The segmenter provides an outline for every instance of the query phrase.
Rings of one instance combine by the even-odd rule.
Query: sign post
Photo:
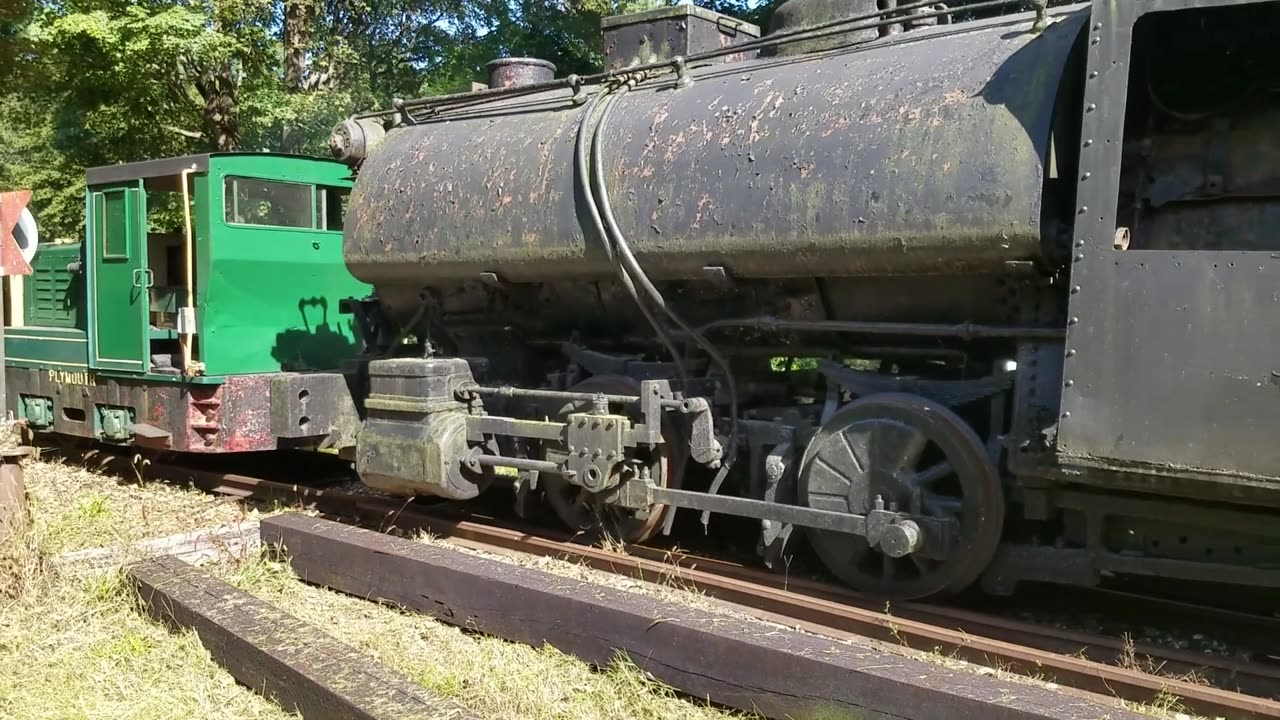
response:
[[[27,519],[24,482],[22,468],[18,460],[29,453],[30,448],[0,448],[0,540],[24,527]],[[20,191],[0,192],[0,277],[18,277],[31,274],[32,269],[17,242],[14,232],[32,195],[29,190]],[[5,369],[0,367],[0,422],[7,421],[8,404],[6,394]],[[5,358],[3,312],[0,312],[0,358]],[[9,293],[2,293],[5,302],[10,302]]]

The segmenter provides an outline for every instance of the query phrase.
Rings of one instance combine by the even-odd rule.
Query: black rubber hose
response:
[[[730,398],[730,436],[729,445],[721,465],[709,488],[709,494],[716,494],[722,485],[736,457],[738,446],[738,399],[733,372],[728,362],[702,334],[687,324],[666,302],[661,293],[648,277],[634,256],[625,237],[617,223],[609,199],[608,191],[604,178],[600,139],[615,106],[614,102],[606,100],[599,123],[595,126],[592,142],[591,177],[600,206],[599,212],[612,236],[616,252],[625,273],[630,273],[635,281],[658,307],[722,369]],[[620,97],[630,89],[624,84],[613,97]],[[702,518],[704,526],[709,522],[710,511],[704,511]]]
[[[603,223],[591,185],[591,173],[588,166],[587,151],[587,136],[592,133],[591,120],[598,106],[603,102],[606,106],[615,100],[609,93],[601,91],[594,96],[587,104],[580,122],[575,147],[575,166],[582,185],[589,215],[595,230],[610,260],[616,262],[613,244]],[[639,294],[632,279],[622,267],[618,265],[623,286],[671,355],[682,385],[687,387],[687,372],[677,345]]]

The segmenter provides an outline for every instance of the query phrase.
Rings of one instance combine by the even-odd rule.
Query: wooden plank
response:
[[[1036,684],[1016,682],[901,654],[873,642],[849,643],[746,619],[701,610],[396,537],[291,513],[261,521],[262,545],[281,547],[302,579],[357,596],[392,603],[476,631],[536,646],[546,643],[596,665],[607,665],[620,651],[658,679],[690,695],[774,718],[887,718],[921,720],[1099,720],[1136,720],[1141,717],[1095,695],[1051,690]]]
[[[291,711],[298,711],[308,720],[346,719],[375,720],[461,720],[471,717],[462,710],[310,625],[175,558],[164,556],[145,560],[131,566],[127,573],[149,615],[175,629],[193,628],[215,660],[240,682]]]
[[[84,549],[61,554],[51,559],[51,564],[69,571],[86,574],[114,569],[131,559],[148,558],[163,555],[172,557],[196,566],[216,561],[241,558],[257,551],[260,534],[256,522],[245,522],[234,526],[228,525],[186,532],[165,537],[139,541],[123,547],[101,547]],[[3,487],[0,483],[0,495]]]

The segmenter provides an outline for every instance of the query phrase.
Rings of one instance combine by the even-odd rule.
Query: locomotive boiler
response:
[[[1267,438],[1280,413],[1280,368],[1271,356],[1280,332],[1274,283],[1280,239],[1280,65],[1267,35],[1277,19],[1277,3],[1212,0],[1111,1],[1002,15],[1013,4],[788,0],[767,31],[689,4],[604,20],[608,68],[598,75],[559,77],[548,62],[510,57],[494,64],[487,89],[405,102],[340,123],[331,139],[335,155],[358,170],[344,230],[344,261],[375,293],[349,303],[366,346],[357,374],[364,419],[354,453],[362,480],[385,491],[468,500],[502,478],[524,497],[543,498],[572,529],[638,541],[669,529],[682,508],[719,533],[741,531],[718,515],[758,520],[757,550],[772,563],[799,528],[832,574],[859,589],[901,598],[956,592],[982,578],[988,590],[1006,592],[1023,579],[1090,584],[1113,574],[1280,586],[1280,452]]]

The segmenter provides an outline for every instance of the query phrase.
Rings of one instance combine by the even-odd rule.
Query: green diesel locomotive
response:
[[[216,153],[91,168],[86,172],[86,231],[82,242],[43,245],[34,255],[32,275],[10,293],[6,356],[8,410],[34,432],[188,452],[235,452],[289,448],[322,449],[349,444],[358,420],[338,366],[359,351],[350,317],[338,317],[339,300],[369,293],[366,286],[352,277],[342,261],[342,215],[353,180],[346,165],[324,159],[265,153]]]

